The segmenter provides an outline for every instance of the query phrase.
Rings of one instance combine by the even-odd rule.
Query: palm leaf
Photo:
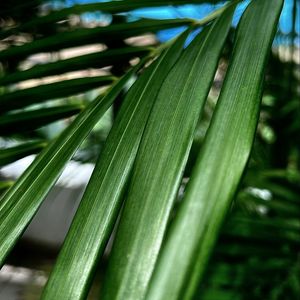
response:
[[[80,152],[72,158],[99,156],[95,168],[43,293],[41,299],[86,299],[96,272],[108,261],[104,282],[93,281],[101,290],[101,299],[171,299],[297,299],[300,290],[299,271],[299,142],[297,138],[299,119],[296,61],[285,62],[274,50],[265,75],[265,68],[283,1],[251,0],[236,29],[230,27],[236,1],[231,1],[201,20],[181,19],[162,20],[146,19],[130,22],[135,9],[148,7],[222,1],[146,0],[124,0],[76,5],[37,16],[19,25],[19,11],[31,9],[36,0],[18,4],[19,0],[14,0],[10,7],[3,3],[0,37],[5,38],[1,43],[0,59],[2,63],[0,106],[0,134],[3,145],[16,145],[0,150],[0,167],[29,155],[41,152],[16,183],[3,179],[0,183],[0,265],[2,265],[68,162],[81,145]],[[85,46],[92,43],[104,43],[108,48],[102,51],[24,68],[28,62],[36,59],[30,55],[44,52],[53,57],[61,54],[50,52],[78,46]],[[100,76],[68,80],[21,89],[18,83],[30,79],[104,67],[104,73],[119,76]],[[135,39],[125,39],[170,28],[189,26],[188,30],[173,42],[161,45],[152,39],[146,40],[147,47],[135,46]],[[104,93],[91,103],[82,97],[89,105],[72,104],[56,106],[52,101],[46,109],[43,101],[59,99],[100,87],[107,86]],[[51,142],[32,139],[41,132],[37,128],[78,113],[78,117],[68,120],[67,128]],[[109,25],[88,28],[84,24],[71,25],[72,17],[86,12],[100,12],[113,18]],[[113,104],[113,127],[103,130],[98,120]],[[290,41],[295,41],[297,0],[292,0],[292,33],[279,35]],[[189,45],[186,40],[189,30],[204,26]],[[226,64],[229,64],[218,101],[215,96]],[[113,240],[112,250],[103,255],[109,239]],[[267,136],[267,129],[274,130],[275,144]],[[41,108],[26,108],[36,102]],[[213,82],[221,52],[221,62]],[[264,91],[263,104],[260,108],[260,99]],[[263,90],[263,79],[266,74],[266,86]],[[288,48],[295,53],[294,44]]]
[[[32,104],[46,101],[46,100],[59,98],[81,93],[92,89],[111,84],[116,78],[112,76],[94,76],[96,77],[78,78],[79,79],[63,80],[65,81],[41,85],[35,87],[23,89],[8,93],[2,94],[0,97],[0,102],[1,114],[10,110],[22,108]]]
[[[121,64],[135,57],[138,57],[147,54],[152,49],[148,47],[123,47],[125,48],[111,49],[90,54],[82,55],[76,57],[45,64],[37,65],[27,70],[14,72],[15,73],[9,73],[4,76],[0,78],[0,85],[5,85],[14,83],[30,79],[54,75],[62,74],[68,72],[86,69],[89,68],[100,68],[114,64]]]
[[[117,233],[104,283],[102,295],[103,299],[141,299],[145,296],[147,285],[154,267],[172,204],[179,186],[189,150],[193,139],[193,135],[198,118],[206,99],[215,72],[222,47],[231,24],[231,20],[235,6],[230,6],[213,25],[202,32],[185,51],[163,83],[150,115],[137,156],[132,177]],[[211,63],[207,64],[208,56]]]
[[[34,154],[38,152],[44,148],[47,144],[46,142],[40,141],[32,141],[34,142],[29,142],[23,143],[19,145],[0,150],[0,166],[3,166],[7,164],[11,163],[15,161],[31,154]]]
[[[25,44],[21,46],[13,46],[0,52],[0,62],[10,58],[21,59],[29,55],[41,52],[57,51],[61,49],[84,45],[88,44],[105,42],[115,40],[122,39],[146,33],[156,32],[160,30],[182,26],[189,25],[194,21],[186,19],[174,19],[160,20],[145,19],[127,23],[114,24],[102,27],[90,28],[83,28],[67,32],[56,33],[55,35],[35,40],[33,42]]]
[[[0,134],[3,136],[11,135],[16,133],[20,133],[36,129],[43,126],[55,121],[65,118],[70,117],[78,113],[83,109],[83,105],[74,104],[70,105],[58,106],[53,107],[31,110],[23,112],[12,113],[12,114],[1,115],[0,120]]]
[[[59,297],[66,299],[81,299],[85,297],[89,289],[90,282],[97,263],[103,252],[111,232],[122,203],[122,195],[130,174],[143,131],[161,83],[181,53],[187,33],[184,33],[163,55],[144,72],[127,94],[118,116],[106,142],[105,146],[93,173],[69,232],[50,278],[44,291],[43,299],[51,299]]]
[[[257,124],[264,76],[264,68],[274,35],[278,19],[283,4],[281,0],[272,2],[272,10],[270,10],[268,1],[254,1],[250,3],[241,20],[236,35],[234,49],[222,91],[209,129],[188,185],[183,203],[179,210],[163,249],[152,282],[147,299],[191,299],[203,272],[225,215],[229,208],[248,159],[250,153]]]
[[[72,156],[83,140],[99,120],[99,119],[110,106],[132,76],[135,69],[133,69],[116,82],[103,98],[96,98],[74,121],[69,127],[41,153],[0,201],[0,216],[1,220],[0,231],[0,238],[3,242],[0,245],[0,265],[2,265],[7,255],[22,233],[36,212],[48,192],[58,178],[67,162]]]
[[[163,0],[146,1],[125,0],[122,1],[118,1],[118,4],[114,3],[114,1],[103,3],[91,3],[87,4],[75,5],[71,7],[52,12],[45,16],[37,17],[30,21],[15,28],[8,30],[4,31],[0,34],[0,38],[4,38],[8,36],[17,32],[27,31],[29,29],[35,28],[38,26],[43,26],[65,19],[71,15],[81,14],[87,12],[100,11],[104,13],[114,14],[128,11],[140,8],[165,6],[170,4],[177,5],[189,3],[185,0],[175,0],[169,1]],[[200,3],[208,2],[208,0],[194,0],[189,2]],[[209,1],[215,3],[221,1]]]

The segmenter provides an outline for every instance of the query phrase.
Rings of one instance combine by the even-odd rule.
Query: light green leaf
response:
[[[90,68],[99,68],[128,61],[132,58],[141,56],[148,53],[152,49],[149,47],[124,47],[126,48],[115,49],[111,49],[94,53],[83,55],[76,57],[58,61],[50,63],[42,64],[37,65],[27,70],[7,74],[0,79],[0,85],[5,85],[30,79],[60,74],[73,71]]]
[[[243,15],[236,34],[234,49],[226,77],[212,121],[188,185],[184,199],[164,244],[155,272],[151,281],[151,285],[146,299],[160,300],[171,299],[192,299],[196,288],[203,272],[224,218],[229,208],[247,162],[252,146],[258,119],[264,75],[264,69],[276,28],[283,1],[279,0],[272,1],[272,9],[270,9],[270,2],[266,0],[254,0],[250,4]]]
[[[211,85],[225,39],[230,28],[232,15],[235,7],[231,6],[212,26],[205,29],[184,52],[163,83],[145,129],[134,167],[133,173],[112,251],[107,272],[105,277],[102,296],[103,300],[108,300],[122,299],[131,300],[143,299],[154,267],[165,230],[171,208],[178,189],[193,137],[194,130]]]

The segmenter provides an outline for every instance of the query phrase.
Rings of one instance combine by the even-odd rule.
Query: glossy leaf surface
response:
[[[220,53],[230,27],[234,7],[230,7],[213,24],[198,35],[192,43],[185,51],[163,83],[148,121],[135,164],[131,182],[115,240],[103,288],[103,299],[135,299],[143,299],[155,263],[165,230],[171,208],[179,186],[182,174],[191,145],[196,124],[205,101],[216,70]]]
[[[145,71],[128,92],[101,154],[72,224],[65,242],[43,295],[43,299],[51,299],[61,297],[65,299],[84,299],[86,295],[97,263],[103,252],[121,207],[123,192],[131,171],[146,123],[161,83],[181,53],[187,33],[184,33],[166,52]]]
[[[204,270],[224,217],[228,211],[233,197],[239,183],[250,153],[258,120],[264,75],[264,69],[274,35],[282,5],[282,0],[272,1],[272,9],[270,9],[269,1],[253,0],[247,8],[239,24],[235,40],[235,46],[216,109],[191,177],[183,202],[179,210],[163,249],[153,277],[147,299],[192,299],[199,280]]]

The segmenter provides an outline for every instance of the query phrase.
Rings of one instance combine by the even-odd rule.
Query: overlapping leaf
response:
[[[112,251],[108,269],[104,283],[102,299],[135,299],[143,299],[159,250],[171,207],[179,186],[183,171],[192,141],[195,127],[212,82],[222,47],[230,27],[234,6],[230,6],[212,26],[207,28],[199,35],[185,51],[163,83],[145,129],[134,167],[131,182]]]
[[[266,61],[274,35],[282,5],[282,0],[272,1],[272,10],[268,1],[254,0],[248,7],[239,24],[235,40],[235,46],[220,97],[209,129],[186,191],[186,195],[172,226],[163,249],[155,272],[151,284],[147,299],[192,299],[194,293],[207,262],[208,258],[217,236],[223,219],[228,210],[248,159],[251,150],[258,119]]]
[[[164,54],[145,71],[129,91],[119,112],[94,171],[84,195],[65,242],[43,295],[43,299],[52,299],[60,297],[64,299],[85,299],[97,262],[101,256],[110,235],[122,202],[122,193],[129,176],[146,123],[161,83],[181,53],[187,33],[184,33]]]
[[[11,114],[1,115],[0,118],[0,135],[5,136],[11,135],[16,133],[20,133],[36,129],[43,126],[55,121],[65,118],[70,117],[78,113],[83,109],[83,105],[73,104],[69,104],[71,105],[58,106],[46,108],[31,110],[23,112],[19,112]]]
[[[1,32],[0,34],[0,38],[6,37],[16,32],[20,32],[24,31],[29,30],[38,26],[44,26],[62,20],[66,19],[69,15],[80,14],[87,12],[100,11],[106,13],[114,14],[122,12],[127,12],[135,9],[147,7],[151,7],[164,6],[172,4],[176,5],[185,4],[189,2],[185,0],[176,0],[168,1],[164,0],[144,1],[126,0],[124,1],[118,1],[117,5],[114,1],[102,3],[92,3],[77,5],[52,12],[46,16],[38,17],[30,21],[15,28]],[[193,0],[192,3],[206,3],[211,1],[205,0]],[[216,0],[211,0],[215,3],[219,1]]]
[[[65,165],[72,156],[83,140],[99,120],[104,113],[110,106],[132,76],[135,70],[134,68],[115,83],[103,98],[97,98],[81,113],[68,128],[41,153],[22,175],[13,186],[0,201],[0,217],[1,221],[0,228],[0,265],[3,265],[5,259],[9,252],[16,242],[38,209],[47,193],[56,181],[61,173]]]
[[[94,43],[98,43],[127,38],[145,33],[149,33],[164,29],[177,27],[191,24],[194,21],[186,19],[172,19],[160,20],[144,19],[139,21],[108,25],[108,26],[92,28],[83,28],[67,32],[56,33],[55,35],[35,40],[32,42],[19,46],[14,46],[0,52],[0,61],[1,61],[11,58],[17,59],[17,58],[21,59],[29,55],[36,53],[43,52],[56,51],[61,49]]]
[[[11,147],[4,149],[0,149],[0,167],[13,162],[24,157],[28,155],[37,153],[38,152],[44,148],[44,147],[48,144],[42,141],[34,141],[32,142],[28,142],[12,147]]]
[[[30,79],[60,74],[73,71],[82,70],[89,68],[99,68],[111,65],[125,62],[132,58],[141,56],[148,53],[151,49],[148,47],[125,47],[118,49],[109,49],[104,51],[83,55],[76,57],[49,63],[37,65],[27,70],[10,73],[0,78],[0,85],[5,85]]]
[[[0,96],[0,105],[1,113],[3,113],[13,109],[17,109],[36,103],[45,101],[51,99],[59,98],[81,93],[92,89],[111,84],[116,78],[112,76],[95,76],[97,77],[92,77],[73,79],[48,84],[40,85],[35,87],[18,90],[10,93],[6,93]]]

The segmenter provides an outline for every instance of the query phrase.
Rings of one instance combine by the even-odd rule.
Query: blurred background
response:
[[[127,0],[106,2],[77,0],[55,1],[31,0],[0,1],[0,194],[4,193],[31,163],[36,155],[53,139],[72,122],[73,118],[91,101],[106,90],[116,77],[120,76],[156,46],[167,41],[183,31],[189,19],[201,19],[223,5],[225,1],[180,1],[147,1]],[[284,6],[267,68],[265,87],[256,139],[248,167],[206,273],[205,280],[199,287],[199,300],[238,299],[300,299],[300,83],[300,0],[285,0]],[[85,187],[122,101],[121,95],[87,138],[68,165],[8,259],[6,264],[0,271],[0,300],[33,300],[38,299],[69,227]],[[182,185],[183,190],[202,142],[216,103],[230,57],[236,25],[249,1],[243,1],[236,10],[231,31],[226,43],[204,113],[199,121]],[[105,256],[98,269],[89,299],[97,299],[106,262]],[[116,30],[103,37],[101,29],[111,25],[121,29],[128,24],[138,24],[128,31]],[[178,202],[183,194],[179,191]],[[188,39],[193,40],[194,32]],[[105,252],[109,253],[110,244]]]

